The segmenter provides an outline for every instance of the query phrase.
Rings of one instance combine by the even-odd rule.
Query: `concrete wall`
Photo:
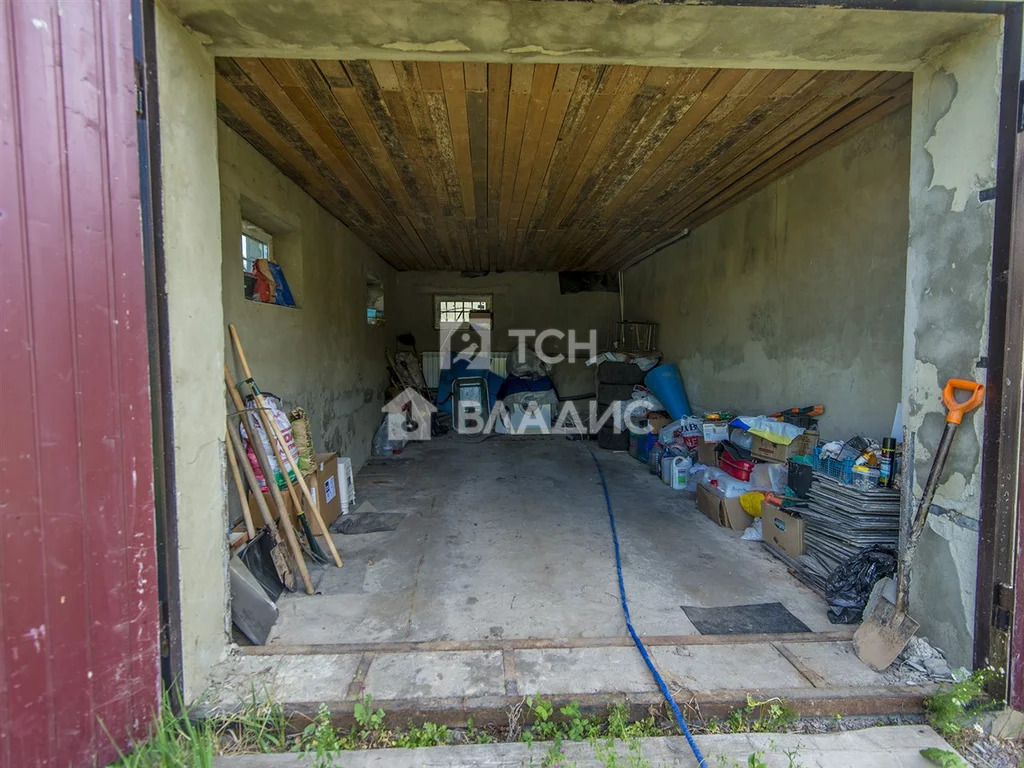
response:
[[[986,370],[978,361],[987,354],[987,328],[994,211],[993,202],[979,202],[978,191],[994,186],[1001,41],[1000,28],[995,26],[948,49],[915,72],[911,167],[910,238],[908,257],[903,367],[905,423],[914,453],[914,497],[920,496],[945,420],[939,393],[951,377],[985,380]],[[947,651],[955,663],[969,665],[971,660],[980,503],[980,461],[984,416],[981,409],[966,417],[957,434],[917,556],[909,607],[921,621],[921,633]]]
[[[394,290],[394,271],[372,250],[226,125],[219,123],[218,136],[223,244],[222,270],[224,319],[236,325],[254,375],[262,388],[282,397],[287,408],[302,406],[311,420],[315,445],[319,451],[333,451],[352,459],[354,470],[369,456],[371,440],[379,423],[387,379],[383,349],[393,335],[391,326],[369,326],[366,321],[366,278],[369,273],[384,283],[386,303]],[[240,250],[241,219],[246,218],[272,234],[276,260],[282,265],[299,308],[263,304],[245,299]],[[224,349],[229,361],[236,360],[228,337]],[[241,370],[236,366],[232,368],[241,379]]]
[[[597,332],[599,349],[608,343],[619,314],[618,294],[607,292],[584,292],[564,295],[560,293],[557,272],[515,272],[493,273],[477,278],[466,278],[455,272],[398,272],[394,294],[386,299],[391,335],[412,331],[420,350],[439,350],[438,332],[434,327],[433,295],[438,294],[493,294],[494,329],[491,348],[497,351],[510,351],[516,346],[516,339],[508,335],[509,329],[558,329],[565,333],[574,329],[578,341],[585,341],[591,329]],[[593,393],[593,373],[580,360],[574,363],[564,362],[555,366],[551,376],[561,397]],[[547,355],[568,354],[567,340],[550,339],[544,346]]]
[[[823,437],[845,439],[855,434],[887,436],[900,398],[904,285],[906,261],[911,118],[909,108],[896,113],[774,183],[624,274],[627,318],[659,322],[659,342],[666,360],[679,364],[692,406],[708,410],[727,409],[747,413],[773,411],[782,407],[824,403],[828,411],[820,423]]]
[[[187,700],[202,692],[210,669],[220,659],[226,647],[228,627],[224,497],[224,389],[222,376],[224,320],[221,304],[221,225],[216,162],[217,140],[213,61],[200,42],[158,4],[156,22],[163,214],[170,357],[175,476],[168,481],[174,493],[179,554],[183,683]]]

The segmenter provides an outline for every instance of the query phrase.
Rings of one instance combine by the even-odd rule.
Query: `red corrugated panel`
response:
[[[141,243],[130,4],[127,0],[24,0],[0,6],[0,241],[3,271],[0,287],[0,714],[0,765],[103,765],[144,732],[159,696],[155,554],[144,278]]]

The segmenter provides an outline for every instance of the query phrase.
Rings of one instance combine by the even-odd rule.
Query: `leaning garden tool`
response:
[[[268,482],[267,484],[279,515],[280,525],[284,530],[291,554],[302,579],[306,594],[314,594],[314,588],[303,557],[302,550],[287,512],[287,508],[282,499],[275,482]],[[257,438],[250,412],[245,408],[241,397],[232,380],[229,370],[225,364],[224,369],[225,381],[233,403],[240,417],[246,420],[245,427],[247,435],[253,436],[252,444],[264,473],[264,477],[271,477],[269,463],[263,450],[262,442]],[[250,469],[247,473],[254,495],[263,496],[259,492],[259,486],[248,460],[246,459],[241,463]],[[272,527],[273,521],[267,509],[267,515],[264,519],[265,524]],[[235,448],[245,455],[239,437]]]
[[[276,478],[275,466],[283,468],[283,463],[275,448],[276,463],[271,461],[259,436],[259,428],[254,410],[245,408],[241,396],[231,379],[230,373],[225,365],[225,379],[239,414],[244,421],[245,429],[265,478]],[[285,469],[281,474],[296,513],[296,517],[306,539],[309,554],[317,563],[326,563],[328,559],[319,546],[305,515],[288,473]],[[281,496],[277,482],[270,481],[266,484],[279,515],[279,519],[286,528],[291,528],[291,518],[286,504]],[[267,434],[271,434],[268,423],[273,418],[269,413],[257,408],[260,423]],[[311,583],[306,581],[307,593],[311,594]],[[301,551],[296,556],[301,560]]]
[[[297,463],[275,421],[271,417],[265,400],[251,373],[237,332],[233,324],[229,324],[229,331],[248,385],[255,400],[260,417],[271,439],[271,445],[276,440],[281,452],[294,472],[298,484],[309,507],[313,518],[323,533],[325,541],[337,566],[342,568],[342,561],[328,530],[319,512],[318,505],[305,482]],[[286,466],[282,464],[282,473],[291,493],[295,494],[291,487]],[[293,494],[297,516],[303,517],[301,504]]]
[[[951,379],[943,390],[942,399],[947,409],[946,424],[939,444],[899,562],[895,604],[879,592],[873,606],[854,635],[853,645],[859,659],[877,672],[886,669],[904,649],[919,627],[919,623],[906,613],[910,575],[910,566],[929,513],[930,507],[955,433],[964,415],[978,407],[984,399],[984,385],[972,381]],[[964,402],[959,402],[956,397],[957,392],[966,392],[970,394]]]
[[[256,530],[248,506],[245,489],[235,452],[229,443],[227,449],[228,462],[242,509],[248,540],[238,552],[238,556],[272,601],[276,601],[284,587],[283,579],[279,576],[272,552],[277,546],[266,527]]]
[[[237,429],[232,429],[229,422],[229,440],[228,447],[229,461],[236,466],[240,465],[244,472],[245,479],[264,524],[263,530],[267,531],[273,545],[269,549],[274,568],[284,587],[290,591],[295,591],[295,576],[292,566],[289,562],[287,551],[281,540],[280,534],[271,514],[249,461]],[[240,494],[243,498],[243,511],[247,512],[244,494],[240,489]],[[251,515],[246,515],[247,529],[251,521]]]

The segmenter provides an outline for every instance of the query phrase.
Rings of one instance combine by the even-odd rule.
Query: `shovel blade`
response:
[[[866,614],[862,623],[855,633],[853,639],[853,647],[859,659],[872,669],[879,672],[884,671],[904,649],[919,628],[919,623],[907,614],[897,612],[893,603],[882,596],[875,603],[870,613]]]

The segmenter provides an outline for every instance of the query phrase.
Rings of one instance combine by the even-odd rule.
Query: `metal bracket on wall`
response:
[[[1000,583],[995,586],[994,592],[992,625],[994,629],[1003,632],[1010,632],[1012,625],[1015,605],[1014,600],[1015,590],[1011,585]]]

